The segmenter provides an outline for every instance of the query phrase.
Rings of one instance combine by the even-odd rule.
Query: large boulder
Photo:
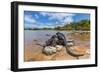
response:
[[[63,48],[63,46],[61,45],[56,45],[56,47],[57,51],[61,51]]]
[[[56,45],[55,47],[49,46],[47,46],[42,50],[44,54],[45,53],[47,55],[51,55],[62,50],[63,48],[63,46],[61,45]]]
[[[52,55],[52,54],[57,52],[57,51],[56,47],[48,46],[47,46],[43,49],[43,53],[45,53],[47,55]]]

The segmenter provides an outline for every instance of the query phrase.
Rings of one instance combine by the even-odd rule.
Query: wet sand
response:
[[[46,55],[43,53],[42,52],[43,47],[39,45],[37,45],[37,43],[41,44],[45,44],[45,39],[44,41],[40,39],[31,39],[33,40],[26,42],[28,41],[25,41],[24,52],[24,60],[25,62],[34,61],[41,61],[56,60],[76,60],[77,58],[70,55],[66,52],[66,48],[64,48],[60,51],[52,55]],[[85,48],[89,53],[90,51],[90,45],[89,40],[86,40],[82,41],[84,40],[79,40],[74,38],[75,44],[77,46],[82,46],[80,48],[84,47],[82,48]],[[80,56],[79,59],[89,59],[90,58],[90,54],[87,54],[87,52],[84,56]],[[68,38],[68,37],[69,36],[65,37]]]

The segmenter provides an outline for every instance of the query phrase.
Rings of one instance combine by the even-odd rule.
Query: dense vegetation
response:
[[[25,30],[83,30],[87,31],[85,30],[89,31],[90,29],[90,20],[82,20],[79,22],[73,22],[69,24],[67,24],[63,26],[58,26],[54,28],[25,28]]]

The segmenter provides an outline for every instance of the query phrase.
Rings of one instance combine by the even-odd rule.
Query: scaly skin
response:
[[[61,45],[65,46],[66,50],[67,53],[72,56],[77,57],[75,58],[79,59],[79,57],[85,55],[83,54],[77,54],[71,49],[69,49],[71,48],[67,46],[67,42],[65,37],[64,34],[63,34],[59,32],[57,33],[56,33],[58,37],[58,39],[64,40],[62,41],[65,42]]]

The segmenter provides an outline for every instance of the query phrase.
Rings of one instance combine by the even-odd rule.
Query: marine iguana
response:
[[[70,48],[67,44],[68,43],[63,33],[57,32],[56,35],[54,35],[44,43],[46,44],[44,45],[37,44],[43,47],[44,49],[46,46],[50,46],[55,47],[57,45],[62,45],[66,48],[66,52],[70,55],[77,58],[78,59],[80,58],[78,57],[85,55],[83,54],[78,54],[71,49]]]
[[[67,41],[63,33],[57,32],[56,34],[59,40],[60,43],[61,41],[61,45],[65,46],[66,50],[68,54],[77,58],[78,60],[79,58],[79,56],[83,56],[85,54],[77,54],[71,49],[70,48],[67,44]]]
[[[57,35],[53,35],[50,39],[47,40],[45,45],[47,46],[51,46],[55,47],[57,45],[57,41],[58,41]]]

